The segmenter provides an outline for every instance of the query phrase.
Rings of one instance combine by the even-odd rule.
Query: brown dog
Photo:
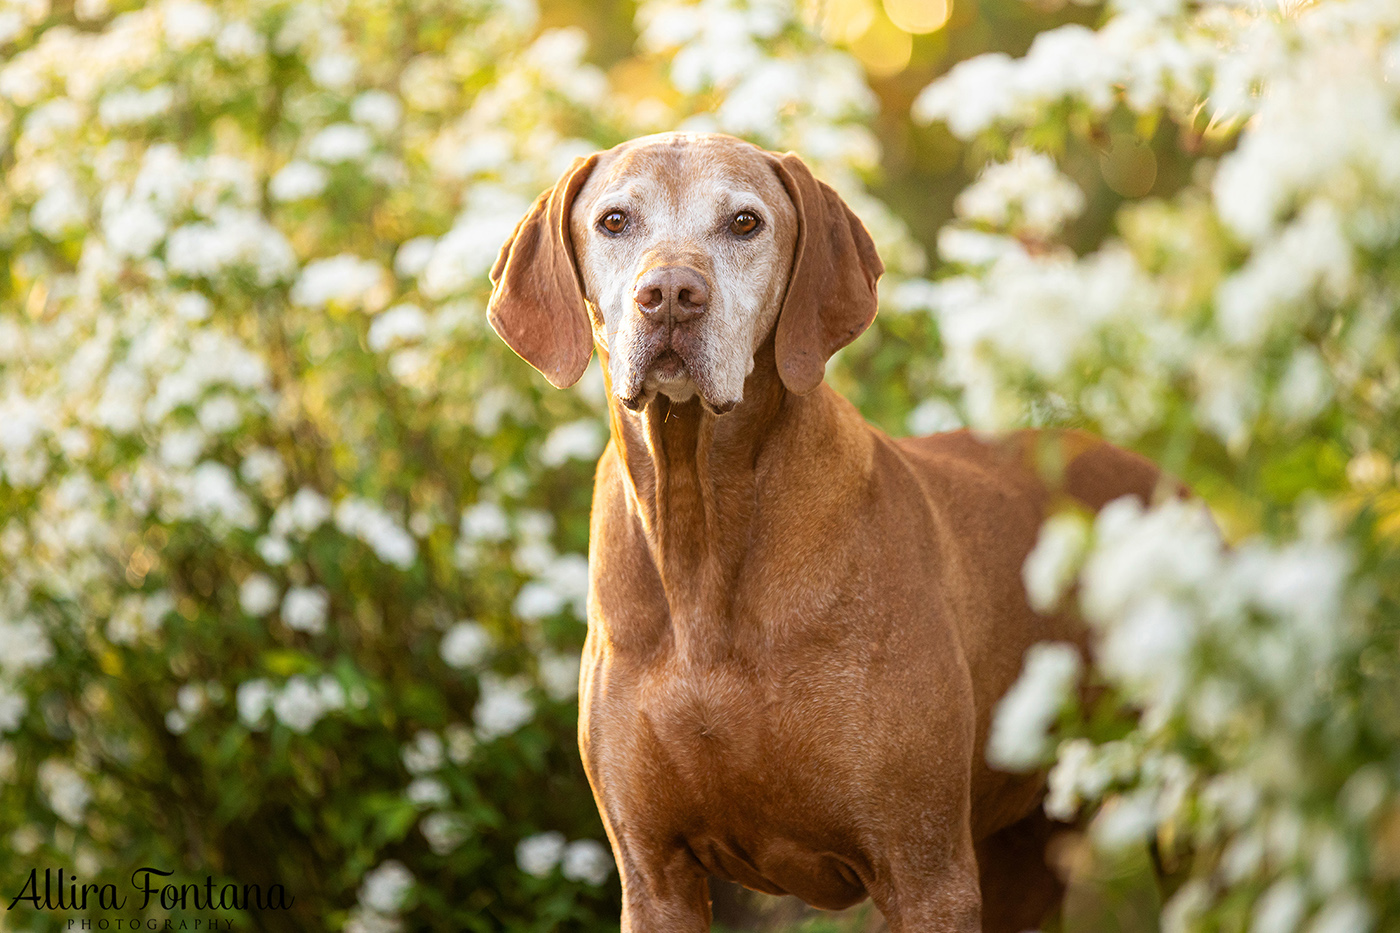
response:
[[[963,432],[895,441],[874,428],[822,381],[827,358],[870,325],[882,264],[861,221],[800,162],[721,135],[666,134],[634,141],[576,162],[521,222],[492,271],[491,324],[513,349],[559,387],[576,382],[597,345],[608,380],[612,439],[597,468],[591,527],[589,625],[581,682],[580,747],[622,876],[624,932],[685,933],[709,929],[708,874],[833,910],[872,896],[893,931],[1018,931],[1036,926],[1060,892],[1045,864],[1041,777],[996,773],[983,760],[994,705],[1018,676],[1026,648],[1043,639],[1083,642],[1075,623],[1029,610],[1020,571],[1052,500],[1066,495],[1093,509],[1125,493],[1150,498],[1160,474],[1144,459],[1081,435],[1023,433],[996,443]],[[1059,462],[1053,482],[1036,465]]]

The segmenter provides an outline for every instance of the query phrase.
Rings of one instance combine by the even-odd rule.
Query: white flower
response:
[[[167,0],[163,7],[163,19],[165,35],[171,46],[176,49],[185,49],[211,36],[218,27],[218,19],[214,11],[204,4],[195,0]]]
[[[461,669],[474,667],[482,663],[487,657],[492,647],[492,639],[488,631],[479,623],[468,619],[457,623],[444,635],[440,644],[440,655],[449,666]]]
[[[1285,877],[1274,883],[1256,902],[1250,929],[1256,933],[1295,933],[1307,909],[1307,892],[1295,878]]]
[[[969,139],[994,122],[1010,114],[1018,104],[1013,86],[1014,62],[1003,53],[989,53],[955,64],[942,78],[925,88],[914,102],[913,114],[920,122],[945,121],[953,134],[962,139]]]
[[[308,487],[302,487],[289,499],[283,502],[277,509],[270,524],[270,528],[273,534],[280,537],[285,537],[292,534],[306,535],[316,530],[332,516],[332,506],[328,499],[315,490]]]
[[[349,497],[339,503],[335,510],[335,519],[337,527],[342,533],[353,536],[367,544],[381,560],[400,569],[409,569],[417,559],[417,545],[407,530],[389,513],[369,501],[353,497]]]
[[[434,778],[419,777],[411,782],[405,792],[408,800],[416,805],[423,806],[444,806],[450,801],[450,794],[445,784]]]
[[[215,40],[215,49],[218,55],[227,60],[237,62],[245,61],[262,54],[266,51],[266,43],[262,35],[245,21],[235,21],[229,23],[220,30]]]
[[[1087,522],[1075,513],[1061,512],[1048,519],[1041,528],[1037,542],[1023,565],[1022,575],[1030,604],[1036,611],[1047,612],[1055,608],[1075,574],[1088,546],[1089,532]]]
[[[534,704],[528,696],[528,683],[522,678],[503,679],[492,672],[485,672],[480,679],[480,695],[474,713],[477,735],[483,742],[512,733],[533,719],[535,712]]]
[[[103,210],[102,225],[104,237],[112,250],[116,255],[139,259],[147,257],[165,237],[167,230],[166,221],[147,201],[124,202],[119,206]]]
[[[106,127],[117,127],[146,122],[169,111],[174,102],[174,90],[168,85],[159,85],[147,90],[128,88],[110,93],[104,97],[98,108],[99,119]]]
[[[350,254],[342,254],[332,258],[317,260],[306,264],[301,276],[292,288],[290,295],[293,302],[304,307],[320,308],[334,301],[354,306],[361,305],[384,284],[384,270],[377,264]]]
[[[549,831],[524,838],[518,844],[516,850],[517,865],[524,872],[536,877],[544,877],[550,874],[560,863],[564,857],[567,840],[561,832]]]
[[[420,290],[431,299],[442,299],[467,288],[474,282],[482,280],[493,266],[501,244],[513,231],[515,220],[524,215],[527,206],[511,195],[485,186],[472,192],[473,202],[459,218],[453,228],[436,242],[432,256],[420,277]]]
[[[539,662],[539,675],[546,692],[552,699],[561,702],[576,698],[579,686],[580,658],[578,654],[549,654],[542,657]]]
[[[304,734],[310,731],[326,712],[321,693],[308,679],[299,674],[290,678],[274,696],[271,705],[274,714],[279,721],[296,732]]]
[[[253,573],[244,580],[239,589],[239,603],[244,612],[255,617],[265,616],[275,608],[279,600],[279,591],[273,580],[265,574]]]
[[[1081,604],[1092,620],[1110,620],[1121,617],[1133,602],[1144,594],[1163,588],[1197,588],[1211,578],[1220,561],[1221,543],[1207,511],[1198,503],[1172,499],[1149,511],[1134,497],[1125,497],[1113,501],[1101,509],[1094,523],[1095,543],[1081,576],[1083,591]]]
[[[215,211],[212,221],[187,224],[172,231],[167,238],[165,254],[167,266],[172,273],[189,277],[213,279],[232,268],[252,268],[260,285],[270,285],[283,280],[295,270],[296,258],[291,246],[281,232],[256,213],[224,206]]]
[[[1042,762],[1047,752],[1047,731],[1058,717],[1061,709],[1078,680],[1081,664],[1078,651],[1069,644],[1044,642],[1032,646],[1027,652],[1021,676],[997,705],[987,751],[988,762],[1007,770],[1027,770]]]
[[[353,84],[359,68],[358,63],[354,57],[341,51],[330,51],[317,56],[308,63],[308,70],[313,81],[317,84],[328,89],[344,91]]]
[[[1025,255],[1024,246],[1011,236],[983,232],[950,225],[943,228],[938,232],[937,245],[939,256],[949,263],[974,267],[984,267],[1003,260],[1019,258]]]
[[[364,128],[350,123],[338,123],[325,127],[311,139],[307,146],[307,153],[310,158],[325,163],[334,164],[362,160],[369,154],[373,147],[373,139]]]
[[[1057,752],[1056,760],[1047,777],[1048,792],[1044,804],[1044,810],[1053,820],[1068,821],[1074,818],[1081,804],[1081,792],[1084,784],[1097,784],[1096,790],[1106,786],[1106,778],[1102,784],[1085,778],[1086,773],[1094,768],[1094,746],[1087,739],[1077,738],[1061,744]]]
[[[1280,379],[1274,399],[1274,409],[1287,421],[1303,423],[1315,417],[1324,409],[1332,394],[1333,379],[1323,359],[1314,348],[1304,346],[1295,350],[1287,369]]]
[[[10,733],[19,727],[28,709],[28,700],[25,695],[8,687],[0,685],[0,733]]]
[[[505,540],[509,535],[509,526],[506,512],[495,502],[483,501],[463,510],[460,526],[460,534],[470,542],[497,542]]]
[[[190,513],[205,520],[222,523],[245,530],[250,529],[255,525],[257,516],[249,499],[237,486],[232,471],[224,464],[212,461],[205,461],[197,466],[189,476],[184,501]]]
[[[328,711],[344,709],[348,699],[346,691],[337,678],[330,674],[323,674],[318,680],[316,685],[321,703],[324,709]]]
[[[1106,851],[1122,850],[1130,846],[1142,844],[1156,824],[1155,815],[1156,798],[1155,791],[1148,789],[1139,789],[1125,795],[1113,798],[1100,811],[1091,825],[1091,836],[1096,846]]]
[[[428,333],[428,320],[420,307],[410,303],[400,303],[387,309],[376,316],[369,329],[367,340],[370,349],[376,352],[381,352],[399,343],[412,342],[423,338]]]
[[[1096,657],[1101,669],[1122,683],[1135,688],[1150,704],[1175,704],[1185,687],[1185,666],[1195,639],[1195,625],[1189,611],[1178,602],[1158,595],[1150,595],[1138,603],[1106,630]],[[1155,710],[1155,715],[1166,715],[1166,709]],[[1149,717],[1152,726],[1158,721]]]
[[[289,563],[292,558],[292,552],[289,544],[285,538],[277,535],[269,535],[258,538],[255,548],[264,561],[273,566],[284,566]]]
[[[115,644],[134,644],[144,636],[157,632],[161,627],[164,617],[174,609],[174,600],[167,591],[146,597],[133,593],[122,598],[114,608],[106,628],[107,638]]]
[[[281,615],[283,621],[290,629],[316,634],[324,631],[329,605],[329,595],[324,588],[317,586],[295,586],[289,588],[282,602]]]
[[[389,915],[395,914],[403,907],[407,897],[416,882],[411,872],[401,863],[396,860],[386,860],[364,877],[359,893],[359,900],[361,904],[382,914]]]
[[[43,844],[45,836],[35,824],[27,823],[14,831],[9,838],[9,844],[21,855],[31,855]]]
[[[530,541],[525,535],[521,534],[522,543],[515,548],[512,554],[512,564],[523,573],[534,574],[543,574],[558,555],[552,545],[545,540]]]
[[[590,419],[583,419],[558,426],[549,433],[540,449],[540,461],[547,466],[557,466],[569,459],[591,460],[597,457],[604,444],[604,433],[596,422]]]
[[[999,229],[1016,229],[1041,238],[1054,234],[1067,221],[1078,215],[1083,209],[1085,201],[1082,191],[1069,179],[1060,173],[1054,161],[1046,155],[1023,149],[1015,151],[1009,161],[988,166],[984,169],[975,183],[962,191],[955,203],[957,214],[964,219],[984,223]]]
[[[35,203],[30,212],[30,225],[50,240],[58,241],[81,227],[86,222],[86,205],[71,183],[63,181],[48,188],[45,194]]]
[[[244,458],[239,468],[239,476],[249,484],[266,488],[275,488],[280,487],[285,477],[286,468],[280,456],[274,451],[264,447],[253,448]]]
[[[402,106],[395,96],[380,90],[369,90],[357,96],[351,104],[351,117],[357,122],[368,126],[382,134],[388,134],[395,129],[402,115]]]
[[[411,744],[404,746],[401,753],[405,766],[409,772],[416,775],[434,771],[442,766],[444,758],[444,746],[441,738],[431,731],[419,730]]]
[[[27,618],[16,622],[0,620],[0,665],[6,673],[13,675],[45,664],[55,655],[52,643],[37,621]]]
[[[218,393],[205,400],[200,406],[196,415],[201,427],[210,434],[225,434],[237,428],[244,418],[236,399],[226,393]]]
[[[172,307],[178,317],[188,322],[201,322],[208,318],[212,310],[212,302],[205,296],[199,292],[187,291],[175,295],[172,302]]]
[[[79,825],[92,798],[92,793],[85,779],[68,763],[58,759],[51,758],[44,761],[38,768],[38,780],[51,808],[64,822],[74,825]]]
[[[614,862],[607,848],[596,840],[589,839],[571,841],[565,848],[562,859],[562,872],[565,878],[597,886],[604,884],[613,868]]]
[[[910,412],[906,424],[909,434],[917,436],[955,430],[963,426],[961,417],[949,402],[940,398],[930,398],[921,403]]]
[[[194,717],[204,710],[209,699],[208,693],[202,685],[186,683],[177,690],[176,698],[178,710],[188,717]]]
[[[350,911],[350,915],[344,928],[345,933],[403,933],[405,926],[404,922],[398,917],[383,915],[373,910],[361,906],[357,906]]]
[[[323,167],[312,163],[300,160],[293,160],[277,172],[269,181],[269,192],[274,200],[285,202],[302,200],[319,196],[329,182],[329,175]]]
[[[426,815],[419,823],[419,828],[434,853],[444,857],[459,847],[470,834],[466,821],[458,815],[440,812]]]
[[[554,615],[563,610],[566,602],[565,598],[546,582],[530,582],[522,586],[512,607],[513,612],[521,618],[531,620],[543,619]]]
[[[526,544],[516,550],[515,560],[516,566],[527,572],[535,571],[539,578],[522,586],[513,605],[514,614],[526,619],[541,619],[557,614],[569,605],[580,618],[585,617],[589,578],[587,559],[581,555],[569,554],[556,556],[547,544]]]
[[[12,10],[0,11],[0,44],[8,44],[23,34],[26,26],[24,18],[18,11]]]
[[[1339,795],[1339,801],[1351,817],[1359,822],[1369,819],[1386,801],[1390,784],[1384,768],[1377,764],[1370,764],[1359,769],[1348,779]]]
[[[394,270],[400,276],[407,278],[415,277],[421,273],[431,259],[437,240],[429,236],[420,236],[409,240],[400,245],[394,260]]]

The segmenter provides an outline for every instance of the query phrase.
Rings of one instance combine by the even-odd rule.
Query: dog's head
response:
[[[707,409],[720,414],[738,405],[757,350],[776,328],[775,351],[779,375],[790,392],[807,393],[821,382],[827,358],[866,329],[876,311],[876,281],[884,269],[865,227],[832,189],[817,180],[795,154],[777,155],[726,135],[673,133],[642,138],[576,161],[551,190],[541,195],[503,247],[491,275],[490,320],[498,335],[557,387],[572,385],[586,368],[595,340],[604,354],[614,395],[623,406],[639,411],[658,391],[679,402],[698,394]]]

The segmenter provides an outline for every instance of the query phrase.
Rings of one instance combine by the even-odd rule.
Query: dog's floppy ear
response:
[[[877,307],[877,281],[885,268],[864,225],[833,189],[816,179],[801,159],[791,153],[783,155],[770,154],[774,168],[797,212],[797,235],[792,269],[775,336],[775,354],[780,377],[789,390],[802,395],[821,384],[827,358],[861,334],[873,320]]]
[[[561,388],[573,385],[582,375],[592,355],[592,338],[569,227],[569,217],[573,202],[596,163],[596,155],[577,158],[552,189],[541,194],[503,246],[489,276],[494,288],[487,308],[490,325],[515,352],[544,375],[552,385]]]

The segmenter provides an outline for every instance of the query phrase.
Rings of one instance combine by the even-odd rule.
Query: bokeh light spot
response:
[[[951,16],[953,5],[952,0],[883,0],[884,10],[892,23],[907,33],[918,34],[933,32],[944,26]]]
[[[873,0],[828,0],[824,7],[821,23],[821,34],[824,40],[831,43],[851,43],[868,32],[876,16]]]
[[[876,16],[861,36],[851,43],[850,48],[860,61],[870,76],[877,78],[887,78],[899,73],[908,65],[912,51],[912,38],[883,16]]]
[[[1113,191],[1123,197],[1130,198],[1140,197],[1150,192],[1155,184],[1158,169],[1156,157],[1151,148],[1131,133],[1116,133],[1111,136],[1109,149],[1100,155],[1100,167],[1105,181]]]

